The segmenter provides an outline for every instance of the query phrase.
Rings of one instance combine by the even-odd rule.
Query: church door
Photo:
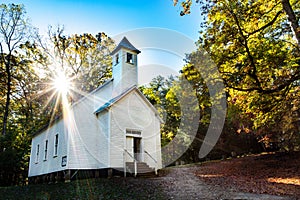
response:
[[[133,143],[134,157],[137,161],[141,161],[141,152],[142,154],[141,149],[141,138],[134,137],[133,139]]]
[[[142,139],[141,137],[127,136],[126,137],[126,149],[129,155],[126,155],[126,160],[130,162],[133,162],[133,158],[138,161],[142,161]]]

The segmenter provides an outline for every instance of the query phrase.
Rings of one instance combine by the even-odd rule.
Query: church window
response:
[[[129,53],[127,53],[126,62],[129,63],[133,64],[133,54]]]
[[[48,145],[48,140],[46,140],[45,143],[44,157],[44,161],[48,160],[47,159]]]
[[[40,145],[38,144],[36,148],[36,158],[35,163],[38,163],[39,159],[39,157]]]
[[[54,157],[56,157],[58,153],[58,141],[59,137],[58,139],[58,134],[55,135],[54,144]]]
[[[115,64],[116,66],[119,62],[119,54],[116,54],[115,57]]]

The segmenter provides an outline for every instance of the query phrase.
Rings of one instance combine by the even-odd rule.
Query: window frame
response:
[[[126,136],[138,137],[142,137],[142,130],[136,129],[126,129]]]
[[[119,54],[118,52],[115,56],[115,65],[119,64],[120,60],[119,59]]]
[[[48,140],[45,140],[44,153],[44,161],[47,161],[48,155],[47,157],[48,151]]]
[[[126,63],[133,64],[134,64],[134,55],[132,53],[128,52],[126,52]],[[131,58],[132,59],[129,59],[129,55]]]
[[[38,143],[36,146],[36,154],[35,163],[37,164],[39,161],[40,147],[40,146]]]
[[[59,140],[59,134],[57,134],[59,133],[55,134],[54,139],[54,146],[53,157],[57,157],[58,156],[58,152]]]

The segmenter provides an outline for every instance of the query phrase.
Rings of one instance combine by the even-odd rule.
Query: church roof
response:
[[[105,110],[108,109],[120,100],[129,93],[134,90],[138,91],[137,92],[140,96],[156,114],[156,116],[160,121],[162,123],[164,122],[162,118],[159,115],[158,111],[156,109],[148,100],[143,94],[136,86],[133,86],[124,91],[119,95],[113,98],[108,101],[103,105],[97,109],[94,113],[94,114],[98,115],[96,114],[100,113]]]
[[[95,111],[94,114],[95,114],[99,113],[113,105],[115,103],[128,93],[137,86],[133,86],[124,91],[122,93],[115,97],[111,99],[102,106]]]
[[[136,53],[140,53],[141,51],[136,48],[130,43],[126,37],[123,37],[123,38],[116,48],[113,50],[111,54],[115,54],[116,52],[122,48],[124,48],[135,52]]]

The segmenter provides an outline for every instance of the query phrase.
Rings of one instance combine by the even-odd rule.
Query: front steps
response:
[[[155,169],[151,167],[144,162],[137,162],[137,175],[138,177],[142,177],[146,178],[155,177],[156,175]],[[128,175],[134,176],[135,173],[134,168],[134,162],[126,162],[126,171]]]

